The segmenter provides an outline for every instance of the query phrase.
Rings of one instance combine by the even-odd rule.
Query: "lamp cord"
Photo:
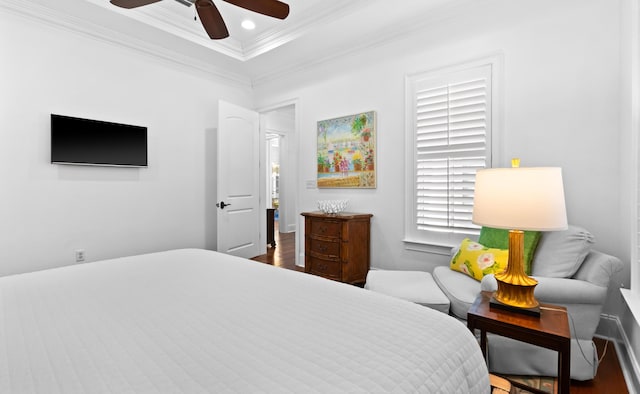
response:
[[[565,309],[552,308],[541,306],[540,305],[540,309],[549,310],[553,311],[566,312],[568,316],[572,326],[574,334],[576,331],[575,322],[571,314]],[[581,353],[585,361],[593,368],[594,366],[592,362],[587,358],[581,345],[579,339],[578,341],[576,337],[576,342]],[[606,340],[602,355],[598,359],[598,366],[602,362],[607,352],[609,340]],[[598,351],[596,346],[596,356]]]

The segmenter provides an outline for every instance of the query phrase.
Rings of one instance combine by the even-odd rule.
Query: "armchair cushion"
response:
[[[564,231],[545,232],[541,237],[532,264],[532,276],[546,277],[568,278],[573,276],[578,270],[589,252],[594,241],[593,236],[586,230],[577,226],[570,225],[568,229]]]
[[[450,301],[450,314],[466,321],[468,311],[478,295],[480,290],[480,282],[468,276],[452,270],[447,266],[436,266],[433,272],[433,278],[442,291]]]

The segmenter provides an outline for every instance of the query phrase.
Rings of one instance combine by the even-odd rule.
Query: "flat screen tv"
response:
[[[147,127],[130,125],[51,114],[51,163],[66,164],[112,166],[147,167]]]

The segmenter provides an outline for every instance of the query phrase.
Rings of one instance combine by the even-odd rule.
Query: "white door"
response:
[[[221,252],[248,258],[259,255],[260,226],[259,203],[259,164],[260,160],[259,143],[259,113],[219,100],[218,115],[217,172],[217,184],[218,198],[216,203],[217,217],[217,249]]]

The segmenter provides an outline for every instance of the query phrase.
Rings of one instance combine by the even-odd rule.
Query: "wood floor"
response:
[[[605,355],[599,366],[597,375],[593,380],[584,382],[576,381],[572,381],[571,388],[571,394],[628,394],[628,391],[617,356],[613,343],[608,343]],[[267,247],[267,254],[254,257],[253,260],[292,270],[300,271],[304,271],[304,269],[295,265],[295,233],[279,233],[276,226],[275,236],[276,248]],[[597,338],[595,340],[598,353],[602,356],[607,341]]]
[[[280,233],[278,230],[278,223],[276,220],[275,225],[274,237],[276,243],[276,247],[267,246],[267,254],[254,257],[253,260],[292,270],[295,270],[303,272],[304,268],[295,265],[295,233]]]

